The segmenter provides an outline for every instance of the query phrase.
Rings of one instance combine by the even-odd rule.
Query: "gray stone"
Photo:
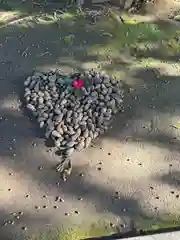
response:
[[[28,86],[29,85],[31,81],[31,77],[29,76],[24,83],[24,86]]]
[[[84,149],[85,145],[86,144],[82,141],[78,143],[75,147],[75,149],[79,150],[77,151],[82,151]]]
[[[27,104],[27,108],[32,111],[34,111],[32,112],[36,111],[36,108],[31,104]]]
[[[75,149],[73,148],[75,147],[72,147],[70,148],[65,151],[65,155],[68,157],[70,157],[73,153]]]
[[[50,82],[55,82],[56,80],[56,75],[52,75],[48,77],[48,78]]]
[[[93,138],[89,137],[85,139],[85,148],[88,148],[92,140],[92,139]]]
[[[85,139],[86,138],[89,136],[89,132],[87,128],[86,128],[82,135]]]
[[[52,136],[55,137],[60,138],[61,136],[61,135],[58,131],[54,130],[52,132]]]
[[[71,148],[72,147],[77,143],[73,141],[69,141],[66,145],[66,146]]]

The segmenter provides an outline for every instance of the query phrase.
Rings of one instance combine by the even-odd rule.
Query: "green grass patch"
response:
[[[66,228],[66,229],[62,227],[58,229],[54,230],[49,230],[27,238],[27,240],[80,240],[92,237],[98,237],[107,236],[117,232],[115,228],[113,229],[108,222],[105,223],[101,222],[97,222],[97,223],[86,226],[75,226],[70,228]],[[180,226],[180,217],[174,216],[170,216],[166,218],[160,218],[156,219],[150,218],[144,219],[146,218],[140,218],[135,221],[135,225],[137,230],[150,231],[162,230],[163,229],[172,228]]]
[[[138,20],[138,16],[134,17],[126,16],[124,18],[124,24],[119,21],[115,13],[112,13],[111,16],[105,17],[98,25],[97,23],[96,31],[106,35],[107,36],[107,40],[105,44],[100,44],[92,47],[91,51],[95,53],[95,52],[105,54],[105,51],[109,55],[118,55],[128,50],[133,55],[139,57],[143,56],[143,52],[155,50],[160,52],[158,53],[164,55],[164,51],[167,55],[174,55],[180,52],[180,46],[178,38],[180,31],[179,33],[180,28],[178,28],[174,25],[170,26],[166,26],[166,27],[161,24],[157,22],[149,22],[151,21],[146,22],[139,19]],[[166,49],[167,51],[163,50]]]
[[[92,224],[89,226],[80,226],[75,226],[68,229],[63,228],[63,227],[58,229],[54,231],[53,230],[49,230],[47,231],[34,236],[29,237],[28,240],[80,240],[85,238],[94,237],[99,237],[109,235],[113,233],[114,233],[114,231],[110,226],[109,224],[101,222],[96,222],[98,223]]]
[[[159,218],[146,218],[148,219],[143,218],[139,218],[137,221],[136,225],[137,229],[141,229],[145,231],[153,231],[160,230],[164,229],[173,228],[180,226],[180,216],[168,215],[170,216],[163,217],[163,216]]]
[[[80,240],[93,237],[98,237],[107,236],[116,233],[117,231],[115,227],[110,227],[110,223],[108,222],[99,221],[95,223],[88,226],[89,225],[78,226],[74,226],[70,228],[66,228],[62,227],[58,229],[54,230],[49,230],[30,237],[26,240]],[[168,215],[170,216],[159,218],[148,218],[139,217],[138,219],[134,220],[137,231],[140,230],[153,232],[153,231],[176,227],[180,226],[180,216],[176,216]]]

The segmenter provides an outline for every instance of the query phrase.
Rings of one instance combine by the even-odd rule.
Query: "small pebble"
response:
[[[14,174],[11,172],[10,171],[9,176],[12,176]]]
[[[39,210],[41,208],[39,206],[35,206],[35,209]]]
[[[17,214],[21,215],[25,214],[21,211]]]
[[[172,191],[171,190],[171,194],[174,194],[176,192]]]
[[[52,207],[55,209],[57,209],[59,207],[55,205],[55,206]]]
[[[156,196],[156,199],[159,199],[159,196]]]
[[[80,173],[79,176],[82,177],[85,175],[82,173]]]
[[[75,210],[74,212],[75,214],[79,214],[79,211]]]
[[[66,211],[65,216],[69,216],[69,212],[68,214]]]
[[[110,227],[114,228],[115,226],[111,221],[110,226]]]
[[[26,231],[27,229],[28,228],[24,226],[23,225],[22,230]]]
[[[43,198],[47,198],[47,196],[45,195],[43,195]]]
[[[97,170],[100,171],[103,169],[100,167],[98,167]]]
[[[111,155],[111,153],[108,153],[108,155]]]
[[[176,198],[179,198],[179,195],[177,193]]]
[[[51,150],[53,149],[47,149],[46,152],[48,152],[48,153],[53,151]]]
[[[59,201],[60,199],[60,197],[58,195],[55,199],[55,201]]]
[[[121,229],[122,228],[125,228],[127,226],[124,224],[120,224]]]
[[[44,167],[40,166],[39,165],[38,170],[42,170],[43,168]]]
[[[7,226],[8,224],[8,222],[6,220],[3,224],[3,226]]]
[[[33,147],[37,146],[37,143],[33,142],[32,145]]]
[[[84,199],[81,197],[79,197],[78,200],[82,201]]]
[[[47,208],[47,206],[45,205],[43,205],[43,209]]]
[[[8,191],[12,191],[11,187],[10,189],[9,187]]]

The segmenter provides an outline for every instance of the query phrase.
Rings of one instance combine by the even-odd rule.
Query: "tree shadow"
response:
[[[133,124],[136,119],[139,119],[151,122],[154,117],[161,119],[164,114],[168,114],[168,117],[173,116],[175,117],[179,115],[179,103],[180,99],[178,90],[180,86],[179,76],[173,76],[163,75],[163,74],[159,77],[155,68],[143,68],[136,71],[135,77],[140,81],[138,85],[133,85],[133,90],[131,93],[127,91],[125,100],[126,104],[124,114],[118,114],[116,119],[111,130],[107,133],[106,137],[114,138],[118,139],[119,133],[122,132],[123,128],[127,129]],[[136,139],[145,142],[150,142],[155,143],[160,145],[158,146],[169,148],[169,149],[179,151],[179,136],[177,128],[176,133],[172,123],[170,119],[163,119],[166,123],[166,132],[163,132],[163,127],[159,125],[159,130],[156,125],[155,128],[144,132],[143,122],[139,131],[133,132],[131,137],[131,141],[136,141]]]
[[[59,1],[43,0],[31,1],[33,0],[28,1],[12,0],[2,0],[0,6],[0,11],[19,11],[23,13],[29,14],[33,14],[41,12],[50,12],[57,9],[60,9],[67,6],[67,4],[65,0]]]
[[[119,233],[110,235],[111,236],[95,237],[83,239],[81,240],[103,240],[124,239],[129,238],[127,239],[134,237],[140,237],[150,235],[153,237],[153,235],[161,234],[164,233],[168,233],[175,232],[180,230],[180,227],[174,227],[170,228],[164,229],[153,230],[145,231],[141,230],[136,232],[137,231],[131,231],[123,234]]]
[[[171,171],[167,174],[161,175],[163,176],[158,177],[158,181],[162,181],[161,182],[169,185],[179,189],[180,185],[180,175],[179,171],[175,171],[173,170]],[[154,178],[157,179],[157,177]]]

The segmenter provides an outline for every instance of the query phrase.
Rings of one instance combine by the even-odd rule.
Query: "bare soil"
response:
[[[2,240],[17,239],[19,235],[25,236],[41,230],[58,227],[62,225],[67,226],[78,224],[83,226],[101,221],[107,226],[111,225],[111,232],[122,231],[129,228],[131,220],[142,227],[146,225],[152,225],[156,222],[166,225],[174,218],[178,224],[179,218],[178,213],[180,209],[179,201],[180,191],[179,185],[180,175],[178,170],[180,166],[179,141],[179,117],[180,113],[179,104],[180,100],[179,89],[180,66],[178,61],[179,57],[178,53],[169,56],[168,54],[149,49],[134,57],[127,52],[114,57],[113,63],[100,53],[96,54],[91,50],[98,46],[104,48],[111,42],[109,36],[102,35],[95,25],[87,24],[83,21],[68,21],[66,19],[54,24],[52,18],[31,18],[26,21],[18,22],[7,25],[0,29],[0,59],[1,63],[0,76],[0,197],[0,231]],[[124,114],[119,114],[110,131],[95,142],[95,146],[74,155],[72,160],[74,164],[72,174],[67,182],[62,182],[53,168],[59,160],[51,148],[46,147],[43,136],[34,123],[21,109],[20,97],[23,90],[23,82],[27,76],[31,75],[33,70],[48,70],[58,67],[65,71],[76,69],[80,71],[98,66],[100,63],[101,68],[118,76],[125,80],[129,90],[126,95],[125,103],[126,108]],[[63,39],[70,34],[74,34],[75,38],[72,44],[67,45]],[[131,32],[134,27],[129,23],[126,27]],[[118,43],[128,40],[121,35]],[[65,201],[56,202],[57,195]],[[7,220],[12,220],[5,227],[4,224]],[[167,31],[168,22],[163,21]],[[150,27],[153,33],[150,37],[154,37],[154,28]]]

